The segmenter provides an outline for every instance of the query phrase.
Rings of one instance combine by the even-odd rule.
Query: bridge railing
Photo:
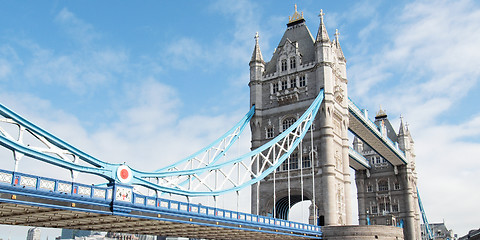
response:
[[[199,204],[189,203],[133,193],[131,197],[126,201],[122,200],[121,204],[137,208],[184,215],[195,217],[207,217],[213,221],[218,220],[238,224],[253,225],[257,227],[269,227],[282,228],[314,234],[321,234],[321,229],[319,226],[289,221],[223,209],[206,206]],[[48,195],[49,198],[66,201],[79,200],[83,202],[99,203],[107,205],[114,201],[114,187],[101,187],[36,176],[28,174],[21,173],[3,170],[0,169],[0,190],[4,192],[15,192],[22,191],[39,195]]]
[[[388,137],[386,133],[384,134],[380,131],[379,127],[369,118],[366,116],[365,111],[361,110],[349,97],[348,100],[349,110],[353,112],[359,119],[360,120],[364,122],[366,127],[374,134],[381,139],[383,139],[386,145],[401,159],[406,163],[405,154],[399,147],[398,144],[396,144]]]

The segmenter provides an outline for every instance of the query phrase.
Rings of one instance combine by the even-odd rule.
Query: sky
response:
[[[400,114],[407,121],[415,143],[418,186],[430,222],[443,222],[460,236],[480,227],[480,190],[480,67],[480,3],[474,0],[364,1],[280,1],[276,0],[254,1],[223,0],[213,1],[13,1],[0,0],[0,103],[71,144],[104,161],[119,163],[127,162],[132,167],[146,170],[159,168],[184,157],[206,145],[227,130],[249,110],[249,62],[255,42],[254,37],[257,31],[264,60],[269,61],[284,32],[295,2],[303,14],[313,36],[317,33],[320,8],[325,12],[325,23],[331,39],[337,28],[347,64],[349,97],[358,105],[374,113],[382,106],[398,130]],[[21,161],[19,170],[35,174],[52,174],[50,166],[26,159]],[[25,239],[27,227],[0,226],[0,239]],[[0,169],[13,169],[13,159],[6,149],[0,149]],[[249,149],[249,129],[236,150]],[[43,229],[42,239],[59,236],[59,231]],[[68,172],[54,169],[56,178],[68,177]]]

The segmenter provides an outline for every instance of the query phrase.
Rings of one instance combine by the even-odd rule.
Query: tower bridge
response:
[[[5,224],[93,230],[215,239],[323,239],[345,239],[357,235],[379,234],[387,239],[390,233],[403,233],[404,239],[420,239],[420,220],[427,221],[417,188],[415,164],[414,141],[402,119],[398,134],[392,127],[385,112],[380,110],[372,123],[366,111],[356,106],[348,96],[347,86],[346,59],[341,48],[338,31],[333,40],[329,39],[321,10],[319,27],[315,39],[308,28],[302,14],[296,10],[287,23],[287,28],[270,61],[264,62],[257,33],[250,65],[250,109],[241,120],[222,136],[194,154],[169,166],[153,171],[145,171],[132,168],[126,164],[114,164],[95,158],[40,128],[1,104],[0,107],[0,144],[13,152],[13,171],[0,170],[0,223]],[[71,171],[72,182],[22,173],[19,164],[22,158],[30,158]],[[237,210],[224,209],[217,207],[217,198],[229,193],[239,194],[240,190],[251,188],[251,213],[243,213]],[[225,156],[249,123],[252,135],[251,151],[231,160]],[[291,206],[306,200],[311,202],[309,224],[287,221]],[[359,222],[360,226],[351,226],[353,222],[350,167],[355,170]],[[99,176],[106,181],[103,185],[82,184],[75,181],[76,172]],[[197,197],[213,197],[214,205],[208,206],[192,202]],[[141,194],[136,188],[154,190],[155,194]],[[178,201],[164,196],[183,196],[186,201]],[[349,131],[355,135],[352,148],[348,135]]]

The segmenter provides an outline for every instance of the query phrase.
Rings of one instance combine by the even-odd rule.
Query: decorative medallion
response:
[[[131,181],[132,177],[132,172],[130,168],[126,165],[122,165],[117,168],[117,177],[121,183],[128,183]]]

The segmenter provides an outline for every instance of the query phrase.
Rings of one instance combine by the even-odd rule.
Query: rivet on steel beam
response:
[[[12,194],[11,199],[16,200],[16,195],[13,195]]]
[[[71,207],[76,207],[76,204],[75,203],[71,203]]]

